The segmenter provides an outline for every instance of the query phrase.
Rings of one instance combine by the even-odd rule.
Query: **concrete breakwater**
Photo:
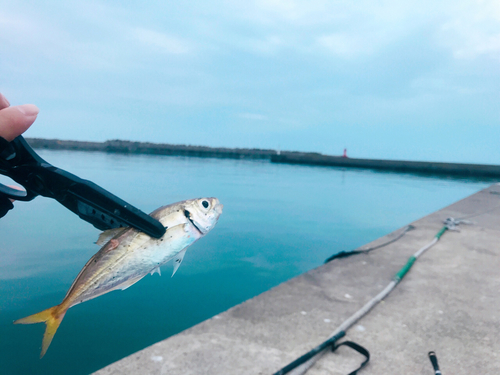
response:
[[[203,146],[179,145],[113,140],[102,142],[73,141],[52,139],[26,138],[27,142],[34,148],[39,149],[97,151],[113,153],[144,154],[202,157],[240,159],[267,159],[274,163],[296,164],[382,170],[409,173],[448,175],[468,177],[484,177],[491,178],[500,177],[500,165],[488,165],[457,163],[425,162],[393,160],[362,159],[325,155],[319,153],[286,151],[280,152],[268,149],[228,148],[218,148]]]
[[[271,156],[271,161],[277,163],[298,164],[355,168],[361,168],[391,171],[409,173],[430,174],[449,175],[469,177],[500,177],[500,166],[496,165],[487,165],[456,163],[426,162],[391,160],[360,159],[309,153],[291,153],[285,152],[280,154],[275,154]]]
[[[202,157],[225,158],[240,159],[244,158],[253,159],[270,159],[272,154],[276,154],[276,150],[260,149],[230,148],[217,148],[202,146],[180,145],[164,144],[145,142],[136,142],[120,140],[111,140],[104,142],[97,142],[75,141],[52,139],[30,138],[25,139],[33,148],[38,149],[70,150],[89,151],[97,151],[113,153],[140,154],[147,154]]]

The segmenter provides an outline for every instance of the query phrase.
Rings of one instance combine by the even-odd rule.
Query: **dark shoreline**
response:
[[[85,151],[96,151],[112,153],[135,154],[146,154],[201,157],[222,158],[240,159],[242,158],[257,159],[270,159],[272,154],[276,154],[276,150],[258,149],[230,148],[215,148],[203,146],[179,145],[165,144],[145,142],[136,142],[120,140],[111,140],[103,142],[71,141],[67,140],[32,138],[26,138],[26,140],[34,149],[70,150]]]
[[[436,175],[441,175],[471,177],[486,177],[491,178],[500,177],[500,165],[489,165],[453,163],[404,161],[392,160],[358,159],[312,153],[285,151],[279,152],[271,149],[217,148],[202,146],[179,145],[113,140],[102,142],[70,141],[66,140],[33,138],[26,138],[27,142],[35,149],[70,150],[85,151],[97,151],[110,153],[163,155],[218,158],[243,159],[265,159],[275,163],[310,165],[381,170],[397,172]]]

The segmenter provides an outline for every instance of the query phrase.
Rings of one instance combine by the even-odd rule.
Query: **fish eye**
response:
[[[204,208],[208,208],[209,206],[209,202],[205,200],[201,202],[203,203],[202,204]]]

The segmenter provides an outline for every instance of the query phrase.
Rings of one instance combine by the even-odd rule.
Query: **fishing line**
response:
[[[392,239],[386,242],[376,246],[364,249],[348,251],[342,251],[338,253],[333,255],[325,260],[325,264],[335,259],[339,258],[343,258],[363,253],[368,253],[374,250],[381,248],[390,244],[398,240],[404,236],[408,231],[415,229],[414,225],[407,225],[404,229],[399,235]]]
[[[346,251],[341,251],[331,256],[325,260],[325,264],[335,259],[339,258],[343,258],[363,253],[368,253],[372,251],[386,246],[393,243],[401,238],[409,231],[416,228],[412,225],[407,225],[399,235],[392,239],[382,244],[372,247],[365,249]],[[493,211],[500,208],[500,204],[484,211],[477,213],[469,215],[464,216],[454,220],[459,223],[468,224],[473,224],[472,222],[468,222],[465,220],[470,218],[479,216]],[[500,192],[495,191],[491,191],[488,193],[496,195],[500,195]]]

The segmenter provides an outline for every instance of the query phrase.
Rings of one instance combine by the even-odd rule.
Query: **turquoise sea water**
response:
[[[15,209],[0,221],[0,374],[86,374],[198,323],[303,272],[322,264],[326,258],[337,252],[356,248],[488,186],[492,181],[440,178],[359,170],[271,164],[266,161],[227,160],[158,156],[137,156],[61,151],[39,151],[40,155],[53,164],[100,185],[147,212],[166,204],[195,197],[216,196],[224,205],[224,212],[214,230],[189,249],[175,277],[171,278],[172,264],[162,267],[162,276],[148,276],[125,291],[113,292],[71,308],[66,315],[45,357],[40,361],[39,356],[44,325],[13,325],[12,321],[60,303],[75,277],[86,262],[99,248],[93,244],[100,232],[54,201],[40,197],[29,203],[18,202]]]

